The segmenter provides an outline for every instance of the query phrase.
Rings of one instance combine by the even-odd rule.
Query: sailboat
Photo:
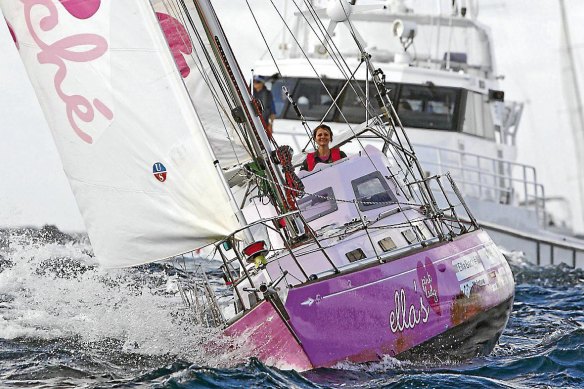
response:
[[[125,267],[182,257],[202,247],[212,247],[224,270],[225,285],[219,293],[204,274],[191,274],[194,280],[180,291],[197,313],[198,324],[219,328],[223,336],[242,346],[241,353],[278,367],[302,370],[331,366],[343,361],[362,363],[390,357],[430,360],[464,360],[491,352],[509,319],[514,297],[514,280],[507,262],[487,233],[478,225],[450,175],[425,175],[384,86],[384,78],[363,50],[363,68],[372,84],[363,91],[350,76],[345,84],[362,97],[366,120],[334,138],[339,146],[366,134],[383,140],[381,149],[370,145],[331,164],[317,164],[312,171],[296,173],[294,166],[304,157],[279,144],[266,132],[259,102],[253,98],[210,0],[95,0],[77,1],[55,0],[0,0],[0,5],[54,137],[97,259],[105,267]],[[374,92],[379,107],[367,103]]]

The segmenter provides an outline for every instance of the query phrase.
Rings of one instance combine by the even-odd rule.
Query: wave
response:
[[[554,264],[556,265],[539,266],[534,263],[521,252],[503,252],[511,268],[517,285],[524,284],[538,285],[546,287],[569,287],[584,284],[584,270],[580,268],[575,268],[564,263]]]
[[[62,344],[74,344],[76,348],[94,351],[107,344],[108,352],[126,355],[165,356],[213,366],[224,366],[234,359],[221,355],[212,356],[203,346],[217,336],[216,330],[195,325],[189,312],[185,307],[175,286],[176,276],[166,266],[154,265],[140,268],[107,270],[97,266],[87,236],[64,234],[52,226],[40,229],[17,229],[1,231],[0,264],[0,339],[15,342],[19,344],[52,341]]]
[[[254,359],[241,358],[238,347],[227,347],[220,342],[216,331],[195,325],[176,288],[178,274],[172,267],[156,264],[130,269],[106,270],[97,266],[87,235],[65,234],[51,226],[38,229],[0,230],[0,386],[38,386],[42,387],[83,386],[229,387],[320,388],[324,387],[393,388],[426,387],[456,388],[465,387],[505,388],[542,387],[579,387],[584,380],[584,303],[582,299],[583,271],[565,266],[537,267],[526,258],[515,254],[507,254],[517,282],[515,303],[509,324],[491,355],[461,364],[424,364],[388,358],[362,366],[345,362],[328,369],[318,369],[300,374],[294,371],[284,371],[269,367]],[[220,275],[211,264],[202,261],[210,277],[219,279]],[[216,349],[208,349],[211,343],[216,343]]]

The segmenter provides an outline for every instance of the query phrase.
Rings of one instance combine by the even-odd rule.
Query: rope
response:
[[[287,185],[284,187],[288,203],[291,209],[297,209],[296,201],[295,198],[299,196],[304,190],[304,185],[300,179],[296,174],[292,163],[293,149],[289,146],[285,145],[277,148],[275,153],[282,167],[282,170],[284,174]]]

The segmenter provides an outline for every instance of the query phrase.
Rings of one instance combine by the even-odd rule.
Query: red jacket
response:
[[[330,150],[330,154],[329,159],[325,162],[335,162],[341,159],[341,153],[339,148],[333,148],[331,149]],[[307,165],[308,171],[312,171],[314,169],[316,162],[316,152],[315,152],[307,154],[307,155],[306,161],[307,159]]]

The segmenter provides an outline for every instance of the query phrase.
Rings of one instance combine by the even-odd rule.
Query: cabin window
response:
[[[281,89],[283,85],[287,87],[305,118],[309,120],[344,122],[345,118],[350,123],[361,123],[365,121],[365,110],[364,105],[365,81],[354,81],[343,89],[346,82],[342,80],[301,78],[281,78],[272,85],[277,117],[287,119],[298,120],[297,114],[288,102]],[[460,130],[459,114],[461,102],[462,90],[458,88],[446,87],[440,87],[433,85],[419,85],[386,83],[390,99],[395,106],[403,125],[407,127],[456,131]],[[375,86],[370,82],[370,100],[377,113],[378,109],[375,97],[377,93]],[[337,101],[337,105],[344,111],[342,116],[336,106],[331,106],[334,100],[342,90],[342,95]]]
[[[248,293],[248,298],[250,307],[254,307],[258,302],[258,299],[255,293]]]
[[[392,250],[396,248],[397,246],[391,237],[386,237],[377,242],[381,248],[384,252],[387,252]]]
[[[415,232],[413,230],[409,229],[408,229],[401,232],[402,236],[405,238],[409,245],[410,244],[420,241],[419,240],[419,239]]]
[[[402,123],[405,127],[423,128],[455,131],[457,127],[458,104],[460,99],[460,90],[453,88],[437,87],[433,85],[404,85],[401,87],[397,111]]]
[[[492,113],[490,107],[488,100],[488,96],[469,91],[468,90],[466,98],[466,104],[462,132],[469,134],[474,135],[493,140],[495,139],[495,133]]]
[[[386,206],[393,202],[398,202],[395,196],[391,191],[386,181],[379,172],[373,172],[352,181],[352,186],[354,191],[355,197],[358,201],[359,210],[364,211]]]
[[[366,257],[362,249],[360,248],[358,248],[356,249],[346,253],[346,255],[347,259],[351,262],[353,262],[366,258]]]
[[[325,215],[336,211],[338,208],[332,187],[329,187],[314,194],[310,194],[299,200],[297,203],[300,210],[305,219],[309,222],[319,218]]]
[[[422,230],[423,229],[419,227],[421,226],[417,226],[415,227],[419,235],[419,236],[422,240],[426,240],[427,238]]]
[[[337,95],[342,81],[334,80],[308,79],[300,79],[294,89],[293,96],[295,101],[304,117],[308,120],[331,121],[336,111],[336,107],[332,104]],[[294,109],[290,105],[283,115],[287,119],[298,119],[297,115]]]
[[[344,116],[349,123],[361,123],[365,121],[365,110],[363,101],[365,94],[365,81],[352,81],[348,86],[344,80],[323,80],[313,79],[281,78],[274,82],[271,89],[274,99],[277,117],[282,118],[298,120],[296,113],[289,103],[282,90],[282,86],[286,87],[306,119],[313,120],[322,120],[324,114],[328,111],[325,121],[344,122]],[[395,103],[395,97],[397,89],[397,84],[385,84],[391,101]],[[370,83],[370,102],[377,110],[377,103],[375,99],[377,91],[373,83]],[[342,116],[336,106],[331,107],[335,97],[342,91],[343,95],[337,100],[337,105],[342,108],[343,114]]]

